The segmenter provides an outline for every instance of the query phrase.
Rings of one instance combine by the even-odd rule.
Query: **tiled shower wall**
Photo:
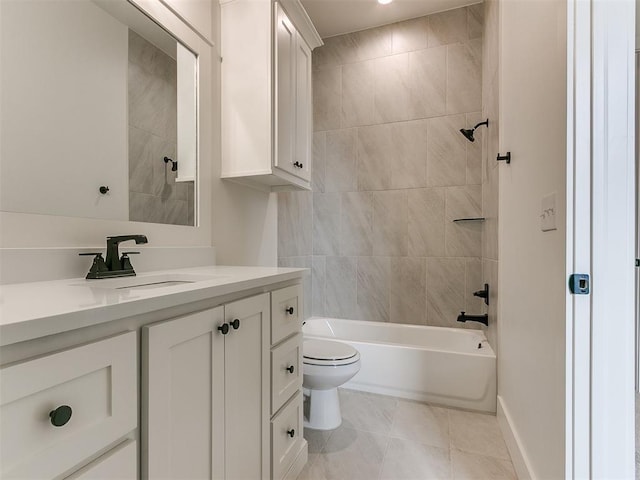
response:
[[[499,130],[498,121],[499,109],[498,42],[499,38],[498,21],[498,0],[485,0],[484,9],[483,74],[483,118],[490,118],[490,126],[485,135],[483,153],[482,210],[486,220],[483,226],[483,236],[482,243],[483,283],[488,283],[491,289],[490,304],[488,308],[489,318],[489,327],[487,331],[487,336],[491,345],[497,352],[497,331],[498,275],[498,222],[499,164],[495,159],[499,152],[498,137]]]
[[[461,324],[455,321],[461,309],[473,314],[486,312],[483,302],[471,294],[483,287],[481,222],[453,223],[452,219],[482,216],[482,146],[483,126],[477,131],[475,144],[468,142],[458,131],[474,125],[482,119],[482,67],[484,6],[480,4],[324,40],[326,44],[313,53],[314,125],[313,192],[290,192],[278,194],[279,265],[311,267],[313,276],[307,281],[307,314],[390,322],[476,328],[479,324]]]
[[[175,60],[134,32],[129,30],[129,52],[128,97],[129,103],[129,219],[135,221],[183,225],[194,225],[194,182],[176,182],[176,172],[171,171],[171,164],[165,164],[163,160],[166,156],[176,161],[177,137],[177,68]]]

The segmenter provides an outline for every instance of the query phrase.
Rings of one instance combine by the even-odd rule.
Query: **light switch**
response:
[[[556,192],[550,194],[543,197],[541,202],[540,227],[542,231],[549,231],[557,229],[556,222]]]

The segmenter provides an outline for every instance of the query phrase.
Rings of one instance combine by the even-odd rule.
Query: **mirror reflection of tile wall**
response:
[[[129,220],[135,221],[181,225],[194,225],[194,182],[176,182],[176,172],[171,170],[171,163],[164,163],[165,156],[177,161],[177,69],[176,60],[134,32],[129,30],[128,90],[129,170]]]

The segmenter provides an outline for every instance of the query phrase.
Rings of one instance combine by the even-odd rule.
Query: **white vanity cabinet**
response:
[[[285,0],[276,4],[271,0],[234,0],[221,2],[222,100],[222,177],[267,189],[299,188],[310,189],[311,168],[312,118],[311,54],[313,48],[323,44],[303,8],[297,0]]]
[[[266,480],[294,480],[307,461],[307,443],[302,436],[302,288],[298,269],[259,269],[253,280],[245,267],[221,267],[220,276],[227,275],[238,288],[220,280],[179,286],[173,291],[150,290],[144,307],[124,295],[126,310],[137,310],[137,315],[120,315],[117,309],[111,319],[3,345],[0,370],[0,478],[22,478],[99,480],[167,479]],[[89,314],[82,311],[73,312],[75,324],[102,318],[109,313],[99,308]],[[31,330],[48,327],[57,320],[54,315],[31,324]],[[70,282],[69,295],[75,295],[76,279]],[[86,305],[85,298],[77,298],[78,305]],[[30,294],[40,295],[35,286]]]

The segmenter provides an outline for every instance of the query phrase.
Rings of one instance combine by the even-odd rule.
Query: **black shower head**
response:
[[[462,128],[464,129],[460,129],[460,131],[469,141],[473,142],[475,141],[474,136],[474,130],[476,129],[466,129]]]
[[[474,132],[479,126],[484,125],[488,126],[489,120],[488,122],[488,119],[484,121],[479,123],[472,129],[460,129],[460,131],[469,141],[473,142],[475,141],[474,136]]]

